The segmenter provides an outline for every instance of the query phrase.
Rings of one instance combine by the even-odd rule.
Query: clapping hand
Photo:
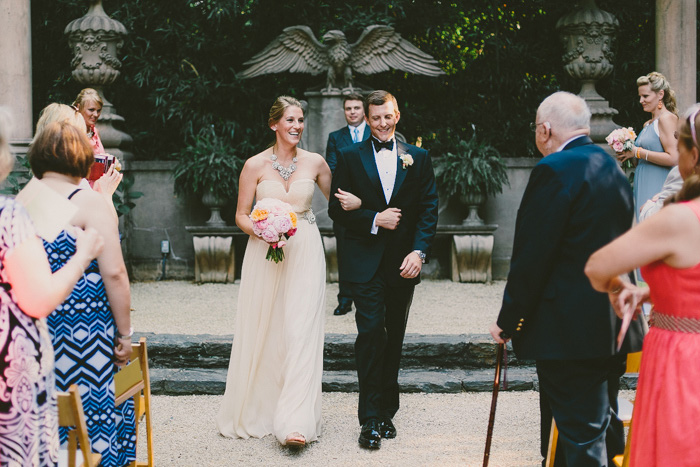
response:
[[[93,189],[98,192],[105,194],[110,201],[113,194],[122,180],[123,174],[116,169],[115,164],[113,164],[93,185]]]

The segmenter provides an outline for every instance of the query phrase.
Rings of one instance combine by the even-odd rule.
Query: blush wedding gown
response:
[[[321,237],[310,207],[316,183],[311,178],[291,181],[288,192],[281,180],[262,180],[256,187],[256,199],[277,198],[291,205],[298,217],[297,230],[284,247],[285,259],[279,263],[265,260],[268,244],[256,237],[249,237],[243,262],[234,337],[225,392],[217,419],[218,429],[223,436],[244,438],[253,437],[260,438],[273,433],[283,445],[289,433],[298,432],[309,442],[317,440],[321,427],[321,385],[323,361],[325,293],[325,260]]]

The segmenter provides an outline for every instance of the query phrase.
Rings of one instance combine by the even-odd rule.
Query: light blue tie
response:
[[[354,134],[353,141],[355,143],[359,142],[359,130],[356,126],[353,130]]]

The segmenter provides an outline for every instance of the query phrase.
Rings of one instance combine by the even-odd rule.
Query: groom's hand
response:
[[[422,267],[422,261],[420,257],[414,252],[410,252],[404,259],[400,267],[401,272],[400,276],[404,278],[411,279],[416,277],[420,274]]]
[[[381,212],[377,214],[375,223],[376,222],[377,227],[378,227],[390,230],[395,230],[397,227],[401,217],[401,210],[397,208],[387,208],[386,210]]]

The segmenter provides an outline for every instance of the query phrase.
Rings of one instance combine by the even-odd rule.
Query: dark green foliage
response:
[[[235,76],[244,62],[264,47],[287,26],[305,24],[319,37],[332,28],[344,31],[352,44],[366,25],[387,24],[395,27],[405,38],[436,58],[447,74],[439,78],[420,77],[396,71],[356,78],[375,89],[388,89],[397,96],[402,114],[399,130],[412,142],[421,136],[424,146],[437,155],[453,150],[452,141],[468,140],[472,123],[480,129],[479,140],[494,146],[503,157],[538,156],[529,127],[540,100],[557,89],[579,92],[579,85],[563,71],[561,60],[563,50],[555,28],[557,20],[572,9],[572,3],[553,0],[520,0],[499,3],[494,0],[454,1],[397,0],[390,2],[317,0],[286,2],[275,0],[114,0],[103,3],[108,14],[125,25],[130,33],[121,52],[122,75],[105,93],[126,120],[125,130],[134,137],[136,156],[145,159],[169,158],[186,147],[201,130],[213,123],[221,136],[245,128],[248,156],[262,150],[272,138],[266,124],[269,107],[280,93],[302,98],[304,90],[323,84],[325,77],[285,73],[242,81]],[[645,118],[636,100],[636,77],[653,70],[655,1],[649,0],[599,0],[598,6],[616,15],[620,22],[614,75],[598,84],[598,91],[620,111],[616,123],[638,129]],[[32,0],[35,115],[50,101],[70,102],[82,87],[70,78],[70,53],[62,29],[87,11],[87,1],[74,0]]]
[[[0,190],[0,194],[15,196],[31,179],[32,176],[29,161],[27,157],[17,156],[17,162],[22,169],[10,172],[4,182],[4,188]]]
[[[143,196],[142,192],[133,190],[134,181],[134,177],[130,175],[124,175],[121,182],[112,196],[112,201],[119,217],[128,213],[137,205],[132,201]]]
[[[477,140],[475,127],[472,136],[468,141],[461,140],[453,146],[452,150],[434,159],[434,169],[439,193],[442,199],[446,200],[455,195],[461,195],[471,193],[492,196],[501,192],[504,184],[509,184],[505,164],[501,158],[499,152],[491,145],[485,142]]]
[[[244,159],[238,156],[236,146],[227,138],[217,135],[213,124],[193,138],[192,143],[175,155],[179,161],[174,172],[176,192],[181,194],[201,196],[210,191],[215,197],[224,200],[230,200],[235,198],[238,188],[238,175],[242,167]]]

